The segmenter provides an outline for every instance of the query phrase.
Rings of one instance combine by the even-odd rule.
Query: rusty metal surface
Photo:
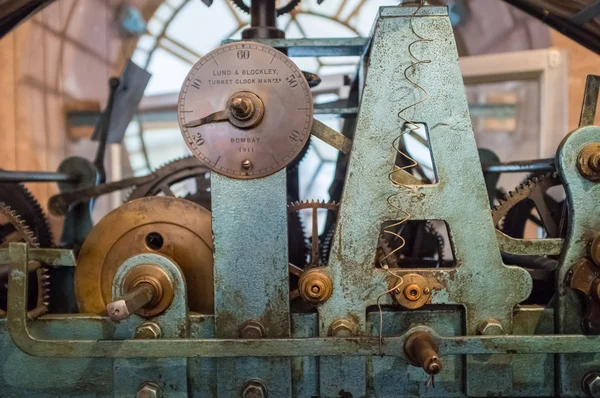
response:
[[[402,219],[407,216],[414,220],[444,220],[448,225],[457,267],[452,269],[423,269],[395,270],[396,274],[416,273],[426,278],[432,290],[431,304],[462,304],[466,310],[466,332],[473,335],[479,323],[489,318],[499,319],[506,330],[511,330],[512,311],[515,305],[526,298],[531,290],[531,278],[524,269],[505,266],[502,262],[489,209],[488,199],[464,92],[463,83],[450,22],[444,8],[423,7],[412,20],[413,32],[410,15],[416,12],[414,7],[383,7],[375,24],[369,62],[348,169],[339,220],[327,270],[334,282],[333,296],[319,308],[321,335],[325,335],[327,328],[336,318],[353,316],[365,331],[365,307],[376,304],[373,300],[389,288],[375,282],[380,277],[373,264],[380,229],[385,221]],[[434,167],[438,183],[431,185],[393,185],[389,178],[398,152],[391,144],[404,128],[404,121],[397,113],[412,104],[405,117],[427,126]],[[321,381],[322,393],[330,395],[347,388],[360,397],[366,393],[341,372],[329,372]],[[408,50],[411,45],[416,58],[428,61],[408,71],[410,78],[427,91],[427,96],[405,77],[404,72],[415,61]],[[413,31],[421,33],[428,40],[412,45],[418,38]],[[321,367],[329,369],[328,361],[321,359]],[[510,284],[497,282],[510,279]],[[394,176],[405,174],[397,171]]]
[[[318,138],[347,155],[350,153],[352,146],[352,141],[346,137],[341,133],[329,127],[323,123],[315,119],[313,122],[311,133],[314,136]]]
[[[556,333],[563,333],[567,334],[582,333],[581,324],[583,314],[581,304],[574,290],[569,287],[568,275],[573,266],[588,254],[588,248],[600,229],[600,185],[589,180],[581,175],[577,167],[577,161],[579,154],[583,148],[592,143],[600,143],[600,127],[594,126],[587,126],[574,131],[565,138],[558,149],[557,158],[557,167],[565,184],[569,213],[569,223],[565,245],[557,270]],[[558,360],[559,389],[557,393],[563,395],[575,395],[580,393],[580,381],[584,374],[597,369],[600,365],[600,356],[589,354],[583,355],[559,355]]]
[[[126,292],[127,284],[127,279],[141,267],[151,264],[165,274],[172,283],[172,300],[164,311],[153,317],[132,315],[127,322],[120,322],[115,325],[114,338],[125,338],[130,339],[137,334],[137,327],[151,321],[160,330],[161,338],[174,339],[189,337],[190,327],[188,309],[186,280],[182,269],[170,259],[163,255],[152,253],[144,253],[127,259],[118,269],[116,273],[112,291],[113,297],[120,297]],[[183,398],[188,396],[187,369],[187,362],[186,358],[174,357],[165,359],[116,358],[113,362],[113,393],[115,397],[130,397],[135,395],[141,385],[146,382],[156,383],[167,396],[172,397]],[[150,341],[137,339],[147,345]],[[136,326],[136,331],[132,331],[132,326]]]
[[[214,290],[215,298],[216,334],[217,338],[234,339],[240,337],[240,329],[244,323],[251,320],[260,322],[264,327],[267,339],[256,339],[255,343],[274,338],[290,338],[290,306],[289,302],[286,180],[285,169],[267,177],[250,180],[233,179],[214,173],[211,177],[213,227],[215,254],[214,272],[215,278]],[[222,396],[236,396],[242,388],[245,381],[252,378],[261,378],[273,396],[287,396],[292,393],[290,358],[277,358],[271,359],[249,358],[242,361],[238,359],[222,359],[217,361],[218,377],[218,393]]]

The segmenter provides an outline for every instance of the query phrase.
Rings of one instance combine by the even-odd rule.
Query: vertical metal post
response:
[[[290,337],[288,265],[286,174],[285,169],[267,177],[251,180],[236,180],[213,173],[211,177],[213,228],[214,239],[215,325],[217,338],[242,338],[244,326],[252,320],[252,337],[259,337],[261,325],[266,338]],[[290,358],[232,358],[217,360],[217,388],[218,396],[228,397],[239,396],[248,380],[260,380],[268,391],[268,396],[283,397],[292,395]]]

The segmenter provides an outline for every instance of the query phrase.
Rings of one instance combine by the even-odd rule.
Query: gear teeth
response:
[[[316,200],[312,200],[298,201],[289,203],[287,207],[289,212],[294,211],[305,209],[324,209],[336,211],[339,209],[339,204],[334,201]]]
[[[499,225],[510,210],[512,208],[521,201],[528,198],[534,190],[540,187],[545,190],[553,186],[559,185],[561,182],[558,176],[558,173],[554,172],[532,177],[518,185],[514,190],[507,193],[504,200],[500,199],[498,201],[498,205],[494,206],[492,212],[492,216],[495,227],[501,229],[502,225]]]
[[[0,213],[5,214],[18,233],[21,235],[23,241],[31,247],[38,248],[40,245],[37,238],[31,229],[27,225],[22,218],[17,212],[3,202],[0,202]],[[38,304],[41,300],[43,306],[49,306],[51,279],[49,274],[49,270],[46,266],[42,266],[37,273],[38,283]]]

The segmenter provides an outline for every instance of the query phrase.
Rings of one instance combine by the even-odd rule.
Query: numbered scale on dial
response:
[[[202,57],[194,66],[185,79],[178,101],[178,120],[185,141],[193,154],[215,172],[234,178],[247,179],[264,177],[282,169],[295,159],[309,139],[313,118],[313,105],[311,92],[303,74],[287,56],[271,47],[253,42],[237,42],[222,46]]]

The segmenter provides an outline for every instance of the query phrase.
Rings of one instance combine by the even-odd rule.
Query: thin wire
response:
[[[383,315],[382,308],[380,303],[380,299],[384,296],[392,292],[401,286],[404,282],[402,276],[398,275],[388,269],[387,264],[384,269],[389,274],[398,278],[396,285],[381,294],[377,298],[377,304],[379,312],[379,355],[383,357],[382,345],[383,347]]]
[[[408,169],[418,166],[418,162],[400,148],[400,143],[403,137],[407,133],[411,133],[419,129],[418,125],[403,114],[410,109],[424,102],[429,98],[429,94],[426,89],[410,78],[408,74],[409,70],[415,71],[417,67],[422,64],[428,64],[432,60],[424,60],[416,57],[412,50],[413,45],[424,42],[431,42],[432,40],[424,37],[415,30],[414,23],[414,19],[419,10],[425,5],[425,0],[420,0],[419,4],[415,10],[411,15],[410,22],[411,31],[418,39],[409,44],[408,49],[409,54],[415,60],[403,72],[406,79],[416,88],[424,93],[424,97],[412,104],[400,110],[397,115],[404,123],[402,131],[392,142],[392,146],[397,154],[408,160],[408,164],[399,167],[395,167],[388,177],[392,184],[397,185],[394,181],[395,174]],[[400,193],[395,193],[387,197],[387,203],[397,210],[398,214],[404,214],[403,218],[383,228],[383,233],[396,237],[399,241],[398,246],[385,255],[380,261],[381,266],[389,274],[397,278],[396,285],[377,296],[377,304],[379,312],[379,356],[383,355],[383,313],[380,301],[382,297],[398,289],[404,282],[401,276],[391,271],[388,266],[383,264],[384,261],[396,253],[404,247],[406,243],[405,239],[400,235],[400,226],[407,222],[411,218],[411,214],[395,205],[391,200]]]

